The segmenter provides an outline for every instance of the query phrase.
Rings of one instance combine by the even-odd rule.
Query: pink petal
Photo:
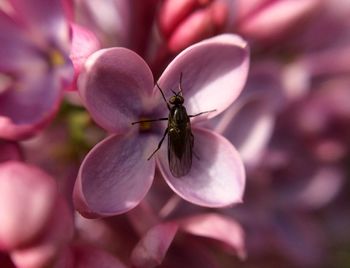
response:
[[[168,1],[162,6],[158,13],[163,13],[164,9],[172,10],[163,16],[165,17],[170,15],[173,22],[169,25],[164,27],[171,27],[174,29],[170,29],[172,31],[164,34],[168,34],[167,39],[168,39],[167,46],[172,52],[179,52],[185,48],[199,41],[217,34],[223,32],[223,31],[228,19],[228,4],[223,1],[214,1],[203,3],[202,4],[198,1],[189,0],[191,1],[183,1],[179,4],[172,1]],[[159,25],[163,33],[163,26],[162,17],[160,17]],[[173,11],[174,7],[180,10]],[[175,13],[179,14],[170,14],[170,12]]]
[[[132,31],[133,21],[135,18],[135,11],[132,7],[134,3],[128,0],[108,1],[104,1],[86,0],[84,1],[75,1],[76,7],[80,12],[80,16],[79,21],[93,31],[101,41],[104,47],[119,46],[126,47],[130,47]]]
[[[238,109],[232,117],[230,123],[222,134],[223,135],[234,144],[241,156],[244,163],[249,166],[255,165],[261,157],[263,150],[267,144],[273,132],[275,121],[275,116],[266,102],[260,99],[259,96],[255,96],[256,98],[247,99],[245,103],[237,104],[236,108]]]
[[[26,28],[0,10],[0,42],[1,40],[0,55],[2,60],[0,63],[0,69],[2,72],[0,79],[0,92],[3,92],[3,81],[6,77],[16,86],[20,86],[20,81],[24,76],[33,77],[37,73],[45,74],[54,72],[56,76],[60,78],[64,84],[71,82],[73,72],[72,65],[67,55],[68,48],[69,43],[68,40],[59,40],[55,43],[52,37],[42,37],[40,31],[39,35],[29,34]],[[53,31],[57,36],[60,32]],[[68,27],[66,31],[68,35]]]
[[[12,259],[17,266],[23,268],[29,268],[46,267],[53,262],[56,257],[61,253],[62,248],[66,246],[73,236],[74,229],[72,214],[65,200],[61,196],[57,201],[55,207],[44,233],[39,240],[29,246],[14,250],[11,254]]]
[[[217,240],[222,242],[228,245],[232,249],[233,253],[237,253],[238,256],[243,259],[246,257],[244,238],[244,232],[241,226],[237,222],[230,218],[217,214],[206,214],[194,216],[189,217],[185,219],[179,221],[180,227],[185,231],[194,235],[205,237]]]
[[[136,136],[129,133],[125,136],[119,135],[112,136],[102,141],[91,150],[82,163],[75,186],[74,193],[75,206],[78,211],[85,216],[91,217],[117,215],[125,212],[135,207],[144,197],[148,191],[152,183],[155,169],[155,164],[154,160],[146,161],[147,155],[153,148],[154,144],[152,137],[145,135]]]
[[[207,117],[212,117],[225,109],[237,98],[244,86],[248,72],[249,60],[249,53],[248,44],[238,36],[231,34],[224,34],[198,43],[186,49],[177,56],[170,64],[159,79],[159,83],[166,96],[170,97],[172,93],[169,89],[178,90],[179,81],[181,71],[183,74],[183,79],[182,84],[185,101],[189,114],[193,114],[205,111],[216,109],[216,112],[209,113]]]
[[[241,0],[243,1],[236,1],[236,7],[235,5],[236,11],[236,15],[238,20],[242,20],[241,19],[250,15],[254,12],[254,11],[259,9],[259,7],[263,7],[267,5],[270,1],[271,0],[253,0],[247,1]]]
[[[0,70],[6,72],[1,74],[4,75],[8,71],[10,75],[15,70],[25,68],[26,65],[28,69],[28,61],[32,64],[37,61],[33,55],[31,45],[26,36],[20,27],[15,21],[2,11],[0,9],[0,39],[1,43],[0,50]],[[2,90],[1,81],[2,75],[0,81],[0,93]]]
[[[44,35],[48,39],[55,42],[64,45],[68,50],[69,34],[69,26],[64,15],[63,4],[62,6],[61,0],[53,0],[49,1],[43,0],[33,0],[29,1],[25,0],[10,0],[11,3],[15,10],[18,19],[24,22],[24,24],[37,34],[40,35]]]
[[[161,264],[173,240],[179,226],[175,223],[163,223],[155,226],[148,231],[142,238],[136,246],[132,252],[131,257],[132,264],[136,267],[155,267]]]
[[[301,20],[310,15],[311,12],[316,10],[317,6],[323,1],[317,0],[312,0],[296,1],[292,0],[274,1],[265,0],[257,2],[265,2],[263,3],[255,3],[251,6],[246,8],[253,8],[239,23],[239,32],[246,36],[252,36],[255,38],[270,38],[275,36],[284,32],[288,32],[288,29],[304,20]],[[249,2],[248,0],[243,2]]]
[[[162,173],[169,186],[179,195],[186,200],[198,205],[210,207],[222,207],[231,205],[238,202],[242,202],[242,197],[245,184],[245,174],[243,165],[239,155],[231,143],[227,141],[224,137],[207,130],[197,128],[193,128],[194,142],[193,152],[199,157],[193,155],[192,160],[192,166],[190,172],[185,176],[178,178],[173,177],[170,172],[167,157],[167,146],[163,146],[160,151],[157,158],[157,162]]]
[[[60,50],[40,46],[47,45],[45,40],[39,40],[45,44],[36,44],[40,41],[35,38],[34,45],[29,38],[15,22],[5,14],[0,12],[0,40],[2,44],[0,50],[1,61],[0,66],[0,137],[11,139],[21,139],[30,136],[39,129],[46,125],[57,110],[61,95],[61,88],[64,82],[68,82],[73,74],[70,61],[66,57]],[[56,66],[50,59],[52,52],[58,52],[63,58],[64,62]]]
[[[284,102],[283,89],[280,70],[281,66],[273,62],[262,62],[252,65],[245,89],[235,102],[223,113],[211,120],[206,121],[205,124],[221,134],[234,144],[242,157],[244,163],[249,166],[254,166],[258,161],[273,132],[276,114]]]
[[[323,166],[315,171],[312,177],[306,180],[305,184],[297,193],[293,193],[293,198],[290,199],[291,204],[301,209],[319,209],[331,203],[335,198],[339,196],[339,192],[343,189],[345,180],[345,176],[342,171],[337,168],[333,167]]]
[[[92,53],[96,51],[100,48],[100,44],[96,36],[89,30],[83,27],[73,23],[71,23],[72,35],[72,44],[70,52],[70,58],[74,65],[75,73],[75,77],[74,82],[71,89],[76,89],[76,81],[79,74],[86,60]]]
[[[15,90],[7,90],[0,95],[0,137],[10,139],[21,139],[32,135],[40,129],[47,125],[59,108],[62,92],[60,82],[53,76],[55,75],[51,73],[46,74],[33,72],[30,77],[26,77],[19,81],[18,88]]]
[[[172,1],[167,0],[162,2],[161,8],[161,12],[158,13],[159,19],[159,26],[164,36],[167,37],[171,34],[181,21],[186,18],[191,11],[196,7],[197,2],[192,0],[180,1]]]
[[[111,48],[97,51],[89,57],[81,74],[78,83],[79,90],[87,108],[96,122],[104,128],[115,133],[122,133],[126,131],[130,128],[132,122],[137,120],[141,112],[148,109],[152,109],[151,100],[150,98],[153,90],[153,77],[149,68],[142,58],[130,50],[123,48]]]
[[[19,162],[8,161],[0,165],[0,248],[5,249],[12,249],[30,242],[34,239],[42,232],[51,214],[55,202],[57,191],[54,180],[49,176],[35,167],[26,165]]]

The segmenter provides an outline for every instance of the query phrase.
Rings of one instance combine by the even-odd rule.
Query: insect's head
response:
[[[184,103],[184,99],[182,95],[182,92],[181,91],[177,93],[173,91],[174,95],[169,99],[169,103],[173,105],[182,105]]]

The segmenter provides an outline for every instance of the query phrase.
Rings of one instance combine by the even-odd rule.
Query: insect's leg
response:
[[[156,119],[144,120],[133,122],[130,124],[132,125],[140,123],[148,122],[161,121],[168,120],[168,118],[160,118]]]
[[[167,105],[169,111],[171,109],[169,103],[168,103],[162,90],[156,81],[156,85],[160,91],[163,98]]]
[[[198,116],[203,114],[213,112],[217,110],[215,109],[213,110],[201,112],[197,114],[192,115],[188,115],[189,118],[190,116],[190,118]]]
[[[163,136],[158,145],[156,149],[147,159],[148,160],[150,160],[155,153],[160,149],[163,142],[169,130],[167,127],[166,129]]]

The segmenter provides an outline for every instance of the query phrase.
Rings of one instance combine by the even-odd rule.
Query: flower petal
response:
[[[24,22],[26,26],[29,26],[31,30],[40,35],[44,35],[48,39],[55,42],[66,45],[68,50],[69,34],[69,26],[64,15],[64,12],[62,4],[60,0],[53,0],[49,1],[43,0],[33,0],[29,1],[25,0],[10,0],[11,3],[15,10],[17,17],[15,18]]]
[[[224,112],[218,116],[210,120],[204,122],[205,126],[215,130],[232,142],[239,152],[246,166],[254,166],[260,158],[263,150],[270,139],[274,128],[275,119],[277,112],[285,102],[283,94],[283,88],[281,80],[281,66],[274,62],[262,62],[252,65],[245,89],[235,102]]]
[[[333,201],[335,198],[339,196],[339,193],[344,186],[345,176],[343,173],[343,171],[335,167],[325,165],[315,170],[314,174],[313,174],[304,179],[305,181],[302,186],[301,189],[297,189],[297,192],[293,191],[289,196],[285,194],[285,198],[289,205],[297,207],[299,209],[312,209],[314,210],[322,208]]]
[[[190,172],[185,176],[178,178],[172,177],[167,160],[167,147],[163,146],[160,153],[157,158],[157,162],[162,173],[165,179],[171,188],[184,199],[198,205],[210,207],[224,207],[242,201],[242,197],[245,183],[245,174],[243,165],[239,155],[231,143],[227,141],[224,137],[207,130],[197,128],[193,129],[194,141],[192,164]]]
[[[38,236],[43,230],[51,214],[57,195],[57,189],[54,180],[49,176],[37,168],[20,163],[20,162],[9,161],[0,165],[0,248],[9,250],[30,242]],[[25,229],[23,225],[25,221]]]
[[[59,254],[62,248],[66,246],[73,236],[74,229],[72,213],[69,208],[65,200],[60,196],[57,201],[50,219],[45,230],[44,234],[41,235],[39,241],[35,241],[34,243],[13,251],[11,254],[11,258],[18,267],[28,268],[47,267]]]
[[[210,238],[220,241],[228,245],[240,258],[244,259],[246,256],[244,241],[244,233],[242,228],[237,222],[230,218],[217,214],[205,214],[193,216],[180,220],[179,222],[181,229],[185,231],[194,235]]]
[[[317,0],[294,1],[289,0],[285,1],[271,1],[267,0],[257,1],[253,1],[253,4],[249,3],[252,1],[238,1],[238,6],[237,10],[243,9],[245,14],[238,14],[240,18],[238,27],[238,31],[245,36],[261,39],[270,38],[275,38],[280,34],[284,34],[289,32],[290,28],[294,27],[308,17],[311,17],[312,14],[323,1]]]
[[[153,108],[150,104],[153,87],[153,76],[148,66],[140,56],[130,50],[123,48],[111,48],[97,51],[89,57],[81,74],[78,81],[78,87],[87,108],[96,122],[104,128],[114,133],[122,133],[129,129],[132,121],[136,121],[142,111]]]
[[[8,90],[0,94],[0,137],[13,140],[25,138],[33,134],[40,129],[44,127],[48,123],[58,110],[62,94],[61,86],[59,80],[55,78],[53,73],[48,73],[44,75],[41,73],[36,73],[29,77],[25,78],[21,81],[17,88]]]
[[[70,89],[76,89],[76,82],[79,74],[86,60],[92,53],[96,51],[100,48],[100,44],[96,36],[88,29],[76,24],[71,23],[72,35],[72,44],[70,52],[70,56],[69,56],[72,61],[74,65],[75,74],[74,83],[72,84]]]
[[[229,34],[225,34],[202,41],[186,49],[175,58],[166,69],[160,78],[159,83],[165,94],[168,97],[172,94],[170,89],[177,90],[181,73],[183,74],[182,85],[186,106],[189,114],[194,114],[205,111],[216,109],[216,112],[208,114],[208,117],[212,117],[225,109],[237,98],[244,86],[248,72],[249,62],[249,55],[248,44],[237,35]]]
[[[135,267],[154,267],[160,265],[165,257],[166,253],[174,238],[178,228],[178,225],[175,223],[163,223],[165,224],[160,224],[153,227],[145,234],[133,250],[131,256],[131,261]]]
[[[0,72],[9,72],[11,75],[14,70],[22,67],[23,69],[26,65],[28,69],[28,62],[32,63],[36,60],[32,52],[32,47],[27,37],[18,24],[15,23],[14,20],[2,11],[0,9],[0,40],[1,44],[0,49]],[[2,88],[1,84],[2,76],[0,78],[0,93]]]
[[[79,21],[83,25],[92,30],[98,37],[104,47],[110,47],[114,46],[121,47],[130,47],[131,43],[131,36],[133,32],[132,28],[135,17],[135,10],[132,9],[133,4],[129,0],[109,1],[104,1],[87,0],[83,1],[75,1],[75,6],[79,11]],[[138,27],[142,29],[144,27]]]
[[[147,135],[132,136],[129,134],[124,136],[120,135],[114,135],[102,141],[91,150],[81,165],[74,191],[74,198],[76,209],[85,216],[90,217],[117,215],[125,212],[135,207],[144,197],[148,191],[152,183],[155,169],[155,164],[154,160],[147,161],[146,156],[153,147],[153,138]]]

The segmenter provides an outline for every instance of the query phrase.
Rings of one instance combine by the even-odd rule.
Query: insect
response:
[[[201,112],[194,115],[188,115],[185,107],[182,87],[182,73],[180,74],[179,91],[177,92],[171,90],[174,95],[167,101],[163,92],[157,82],[156,85],[158,89],[159,89],[169,111],[169,116],[166,118],[162,118],[138,121],[132,123],[132,125],[140,123],[166,120],[168,121],[168,125],[157,147],[149,157],[147,160],[150,160],[155,153],[159,150],[166,136],[168,135],[168,157],[169,169],[174,177],[181,177],[185,175],[190,171],[192,163],[192,157],[194,141],[194,137],[191,130],[190,118],[214,111],[216,110]]]

